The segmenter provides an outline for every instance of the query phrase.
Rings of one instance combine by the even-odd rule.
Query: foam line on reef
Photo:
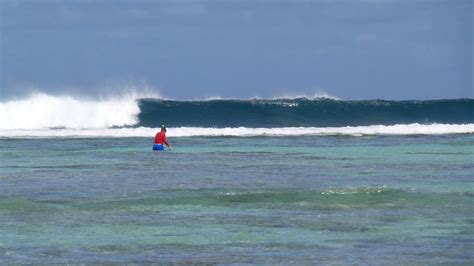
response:
[[[474,134],[474,124],[432,124],[428,125],[416,124],[406,124],[388,126],[380,125],[349,127],[292,127],[270,128],[257,128],[239,127],[233,128],[229,127],[223,128],[180,127],[172,128],[168,128],[168,137],[190,137],[194,136],[213,137],[221,137],[225,136],[236,137],[271,136],[322,136],[341,135],[354,136],[377,135],[432,135],[455,134]],[[114,137],[118,138],[125,137],[147,137],[152,138],[158,129],[147,127],[137,127],[135,128],[126,127],[122,128],[84,129],[51,129],[29,130],[22,129],[8,130],[0,130],[0,137],[5,138],[40,138],[44,137],[51,138],[87,138]]]

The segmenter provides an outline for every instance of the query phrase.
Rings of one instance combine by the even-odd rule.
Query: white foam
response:
[[[381,125],[348,127],[293,127],[271,128],[249,128],[245,127],[231,128],[212,128],[188,127],[168,128],[168,137],[213,136],[230,136],[239,137],[262,136],[301,136],[348,135],[353,136],[376,135],[430,135],[453,134],[474,134],[474,124],[433,124],[429,125],[413,124],[401,125],[385,126]],[[81,138],[98,137],[147,137],[152,138],[156,132],[156,128],[139,127],[137,128],[121,128],[87,129],[44,129],[34,130],[16,129],[10,130],[0,129],[0,137],[14,138],[45,137],[77,137]]]
[[[137,116],[140,111],[137,101],[139,95],[135,93],[129,93],[118,97],[99,100],[92,100],[76,98],[69,96],[53,96],[42,93],[34,93],[24,99],[18,100],[13,100],[0,103],[0,130],[23,129],[42,129],[57,128],[80,129],[93,129],[133,125],[137,123]]]

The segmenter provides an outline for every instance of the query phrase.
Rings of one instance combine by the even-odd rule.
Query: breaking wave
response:
[[[141,137],[153,135],[157,128],[163,123],[169,127],[169,135],[177,137],[196,136],[261,136],[314,135],[396,135],[429,134],[472,134],[474,130],[474,99],[414,101],[397,101],[375,100],[348,101],[325,98],[310,98],[256,99],[243,100],[235,99],[218,99],[182,101],[159,99],[152,95],[143,95],[131,93],[116,97],[100,99],[85,99],[69,96],[54,96],[42,93],[35,93],[23,99],[0,102],[0,137]]]
[[[52,96],[42,93],[35,93],[24,99],[11,101],[0,103],[0,130],[13,129],[41,129],[62,128],[81,129],[85,128],[92,129],[118,127],[133,125],[138,123],[138,114],[141,112],[137,103],[138,96],[133,94],[120,97],[101,100],[80,99],[69,96]]]

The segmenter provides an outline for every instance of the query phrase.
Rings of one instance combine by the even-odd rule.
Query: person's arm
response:
[[[163,143],[169,148],[171,148],[170,144],[167,142],[166,137],[167,136],[164,136]]]

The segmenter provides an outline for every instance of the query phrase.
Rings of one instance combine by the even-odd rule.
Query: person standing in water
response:
[[[171,147],[169,144],[166,139],[166,128],[163,124],[161,127],[161,131],[156,134],[155,137],[154,145],[153,146],[153,150],[157,150],[160,151],[164,150],[164,148],[163,144],[165,144],[171,151]]]

